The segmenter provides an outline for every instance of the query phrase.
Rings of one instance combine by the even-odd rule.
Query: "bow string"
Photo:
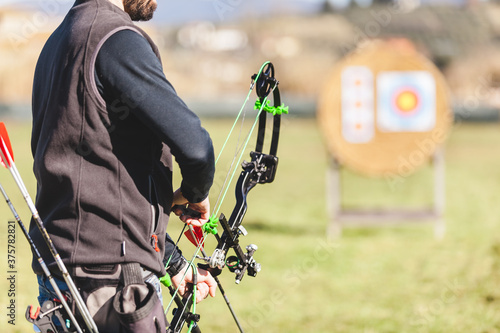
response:
[[[198,266],[209,271],[214,278],[240,332],[244,331],[217,276],[222,272],[223,268],[227,266],[228,270],[235,274],[235,282],[239,284],[245,274],[255,277],[262,268],[253,257],[258,248],[254,243],[245,247],[246,253],[239,244],[239,236],[248,234],[246,230],[241,224],[247,210],[247,193],[258,184],[270,183],[274,180],[278,163],[277,152],[282,114],[288,114],[288,107],[281,103],[280,93],[278,86],[279,82],[275,77],[274,65],[268,61],[263,64],[257,73],[251,77],[251,84],[248,93],[217,157],[215,162],[216,166],[238,122],[242,123],[235,150],[230,166],[222,185],[209,220],[201,228],[185,225],[176,243],[177,247],[183,233],[197,248],[188,264],[193,273],[193,289],[182,300],[178,293],[178,288],[173,288],[168,274],[159,280],[169,288],[172,298],[165,310],[166,314],[174,302],[177,306],[167,332],[172,333],[180,332],[185,324],[188,323],[188,332],[201,332],[198,323],[200,316],[196,314],[196,268],[194,264],[195,259],[199,259],[205,263]],[[239,163],[243,170],[240,174],[235,188],[236,203],[228,220],[220,211],[227,193],[236,173]],[[255,90],[257,97],[254,108],[257,112],[254,122],[245,137],[241,136],[245,114],[245,107],[249,100],[251,93]],[[262,153],[266,131],[266,121],[269,113],[273,119],[272,133],[269,154]],[[250,153],[251,161],[241,161],[254,131],[258,126],[256,148]],[[218,244],[210,257],[205,251],[204,244],[208,235],[214,235]],[[172,258],[173,252],[165,264],[167,268]],[[269,95],[272,95],[274,105],[270,105]],[[219,225],[223,228],[220,236],[217,229]],[[231,248],[235,255],[228,256],[228,252]],[[189,272],[186,268],[183,278]]]

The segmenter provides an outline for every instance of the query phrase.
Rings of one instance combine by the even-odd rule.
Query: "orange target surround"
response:
[[[447,138],[453,119],[449,104],[448,88],[441,73],[431,62],[413,49],[388,41],[375,40],[364,44],[336,64],[327,80],[320,97],[317,113],[318,122],[329,153],[342,165],[365,175],[376,176],[407,175],[428,161],[438,147],[442,145]]]

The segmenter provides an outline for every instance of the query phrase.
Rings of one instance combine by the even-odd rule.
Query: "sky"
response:
[[[254,0],[250,1],[240,0],[157,0],[158,4],[158,8],[151,23],[163,25],[178,25],[190,21],[196,21],[205,20],[217,22],[222,22],[235,21],[241,18],[249,16],[262,16],[272,13],[313,13],[319,10],[324,0]],[[58,15],[64,15],[68,9],[74,2],[74,0],[0,0],[0,6],[4,5],[13,4],[19,5],[25,3],[29,3],[32,8],[43,10],[53,15],[56,10]],[[335,8],[340,9],[344,8],[352,2],[356,2],[360,6],[369,6],[373,0],[328,0]],[[418,3],[461,3],[467,0],[407,0],[410,1],[418,1]]]
[[[19,2],[23,2],[19,0],[0,0],[0,5],[9,4]],[[54,2],[62,3],[66,3],[70,2],[70,0],[51,0]],[[314,3],[316,2],[320,2],[323,0],[303,0],[303,2],[310,2]],[[186,1],[179,0],[176,2],[183,3],[188,3],[189,1],[190,0]],[[176,1],[171,0],[166,0],[165,2],[169,2],[172,3]],[[234,0],[232,1],[225,1],[228,3],[235,3],[235,1]],[[207,1],[211,1],[209,0],[197,0],[200,2]],[[268,2],[272,2],[277,0],[267,0]],[[159,0],[158,3],[159,3],[163,2],[162,0]],[[195,2],[197,1],[191,0],[191,2]],[[44,1],[46,0],[41,0],[38,2]],[[72,0],[71,0],[72,3],[74,1]]]
[[[314,12],[318,10],[323,0],[254,0],[250,1],[240,0],[162,0],[158,0],[158,8],[153,19],[153,23],[174,24],[195,20],[228,21],[234,20],[249,15],[259,16],[274,12],[297,12],[301,13]],[[20,5],[28,3],[31,8],[43,10],[52,14],[57,10],[59,15],[64,15],[75,0],[0,0],[0,6],[13,4]],[[345,0],[334,0],[337,1],[347,1]]]

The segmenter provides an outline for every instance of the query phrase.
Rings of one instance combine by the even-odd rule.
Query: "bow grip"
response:
[[[190,216],[194,218],[199,218],[201,217],[201,213],[197,211],[191,209],[183,205],[174,205],[171,210],[172,211],[176,210],[180,210],[182,211],[182,215],[186,215]]]

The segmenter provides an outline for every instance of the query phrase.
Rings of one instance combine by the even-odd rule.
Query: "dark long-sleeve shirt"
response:
[[[119,101],[128,105],[132,113],[149,128],[165,143],[170,147],[171,151],[180,167],[183,178],[181,188],[183,194],[191,203],[199,202],[206,198],[213,179],[214,170],[213,149],[209,134],[201,127],[199,118],[193,113],[179,97],[173,87],[164,75],[160,61],[153,52],[147,40],[142,36],[131,30],[122,30],[112,35],[103,45],[98,54],[96,61],[96,81],[100,94],[109,105],[115,104]]]
[[[181,192],[191,202],[198,202],[203,200],[207,195],[212,182],[214,172],[213,149],[208,133],[201,127],[199,118],[193,113],[179,97],[170,83],[164,75],[161,63],[152,50],[147,40],[136,32],[129,30],[123,30],[114,34],[103,44],[96,58],[95,71],[95,78],[99,92],[108,105],[116,106],[120,103],[126,104],[129,110],[157,136],[170,147],[171,151],[180,167],[182,178]],[[174,250],[171,263],[177,262],[180,258],[181,254],[180,250],[176,249],[173,241],[167,236],[165,244],[165,255],[167,259]]]

